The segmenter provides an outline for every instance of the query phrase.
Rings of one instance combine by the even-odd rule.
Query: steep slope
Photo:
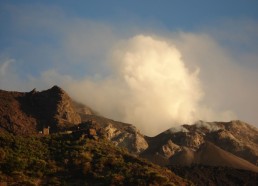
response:
[[[198,150],[195,155],[194,164],[199,164],[213,166],[220,166],[231,167],[237,169],[248,170],[256,172],[258,172],[258,167],[251,163],[228,152],[209,142],[205,142],[207,143],[202,144]]]
[[[222,129],[210,132],[210,134],[206,136],[206,140],[210,141],[218,146],[223,149],[247,160],[257,165],[258,167],[258,129],[244,122],[240,121],[236,121],[228,122],[224,124]]]
[[[27,114],[21,110],[21,104],[19,101],[21,98],[25,96],[25,93],[15,92],[11,92],[0,90],[0,130],[4,130],[9,132],[18,133],[36,133],[37,121],[35,118],[28,114]]]
[[[106,138],[111,141],[114,145],[125,148],[131,153],[137,155],[144,151],[144,150],[148,148],[148,144],[146,140],[145,141],[145,136],[141,134],[139,130],[136,129],[136,127],[130,124],[119,122],[96,115],[89,115],[83,114],[85,115],[81,115],[82,121],[83,122],[89,124],[93,124],[97,125],[102,128],[103,132],[104,133]]]
[[[119,122],[102,117],[90,108],[71,99],[66,92],[59,87],[55,86],[50,89],[44,91],[38,92],[35,89],[30,92],[13,92],[0,90],[0,130],[4,130],[16,134],[36,134],[43,130],[46,127],[50,127],[50,132],[65,131],[81,123],[95,123],[104,129],[106,137],[117,146],[127,148],[132,154],[138,154],[145,150],[148,146],[148,145],[144,137],[133,125]]]
[[[206,122],[200,121],[192,125],[182,125],[181,127],[174,129],[170,129],[154,137],[146,137],[149,147],[141,153],[141,156],[161,165],[168,165],[175,162],[179,165],[179,164],[188,166],[194,163],[201,163],[205,165],[209,165],[210,162],[217,160],[230,167],[234,167],[235,163],[240,163],[239,168],[251,170],[255,170],[248,164],[257,165],[258,157],[258,130],[255,128],[241,121],[221,122]],[[202,163],[196,160],[199,155],[203,161],[204,161],[205,157],[214,157]],[[236,160],[236,156],[243,159],[231,163],[230,159]],[[212,156],[216,152],[218,156]],[[208,145],[210,141],[213,145]],[[209,153],[209,151],[214,151],[214,153]],[[222,159],[227,156],[229,158]],[[244,160],[250,161],[248,163]],[[156,156],[155,160],[152,159]],[[220,167],[222,164],[218,164]]]
[[[60,128],[80,123],[81,119],[79,115],[75,110],[72,99],[60,88],[55,86],[50,89],[45,91],[39,92],[33,90],[30,92],[25,93],[19,92],[12,92],[0,90],[0,127],[8,132],[12,132],[16,134],[26,134],[37,133],[45,127],[50,127],[52,131],[56,131]]]
[[[229,167],[237,169],[247,170],[251,171],[258,172],[258,167],[251,163],[228,152],[227,152],[213,144],[209,142],[204,142],[196,152],[189,149],[188,148],[175,155],[170,158],[170,164],[172,165],[187,166],[196,165],[196,164],[212,166],[217,167]]]

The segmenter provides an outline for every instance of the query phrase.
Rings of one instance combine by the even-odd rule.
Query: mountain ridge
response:
[[[57,86],[53,86],[53,87],[49,89],[44,91],[38,92],[34,89],[29,92],[18,92],[12,91],[12,92],[0,90],[0,103],[1,127],[10,132],[21,134],[27,134],[36,133],[46,127],[50,126],[52,131],[56,131],[64,126],[68,125],[72,125],[81,123],[81,119],[78,113],[75,111],[73,103],[71,99],[66,92]]]
[[[153,137],[144,136],[134,125],[111,120],[102,116],[92,109],[71,99],[64,90],[57,86],[54,86],[47,90],[39,92],[35,89],[29,92],[17,92],[0,90],[0,129],[11,133],[24,135],[29,134],[40,135],[39,132],[45,127],[50,127],[50,133],[61,132],[72,130],[79,130],[79,127],[84,125],[93,126],[99,126],[92,129],[96,131],[101,128],[104,137],[116,146],[126,148],[130,153],[144,158],[154,163],[164,166],[168,166],[173,165],[173,159],[180,157],[177,161],[182,166],[189,166],[196,163],[206,165],[208,164],[195,159],[196,155],[203,153],[205,149],[201,148],[203,144],[211,143],[209,150],[220,153],[226,153],[232,159],[236,156],[238,160],[235,162],[245,162],[244,165],[236,168],[243,168],[248,170],[255,171],[258,163],[258,129],[244,122],[237,120],[226,122],[209,122],[199,121],[191,125],[185,124],[177,128],[171,128]],[[191,156],[196,160],[186,162],[183,157],[187,157]],[[214,157],[214,161],[223,161],[222,157]],[[234,168],[230,161],[226,165]],[[216,166],[223,166],[219,162]]]
[[[0,90],[0,185],[112,185],[193,185],[191,182],[176,175],[167,168],[158,166],[136,156],[146,148],[145,138],[133,125],[119,122],[99,116],[96,112],[85,106],[72,100],[65,91],[56,86],[47,90],[38,92],[35,89],[29,92],[12,92]],[[41,131],[47,127],[47,133]]]

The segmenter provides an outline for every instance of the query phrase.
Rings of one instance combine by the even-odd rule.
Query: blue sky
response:
[[[58,35],[63,32],[56,33],[50,28],[44,28],[48,30],[41,30],[40,25],[33,25],[33,22],[23,25],[17,16],[33,16],[35,13],[39,17],[47,19],[56,19],[56,21],[65,21],[65,19],[71,19],[66,22],[73,21],[72,19],[83,19],[108,25],[115,30],[130,29],[130,34],[139,30],[147,30],[150,32],[157,32],[162,31],[173,32],[177,31],[192,32],[205,31],[205,29],[219,29],[223,32],[235,32],[229,29],[241,29],[236,25],[243,26],[240,22],[257,22],[258,18],[258,1],[252,0],[240,0],[214,1],[206,0],[193,1],[165,0],[157,2],[152,0],[134,1],[120,1],[116,0],[106,1],[64,1],[60,0],[54,1],[23,1],[1,1],[1,17],[0,15],[1,26],[0,37],[1,41],[0,48],[3,52],[9,47],[20,51],[12,52],[12,56],[23,52],[17,43],[25,41],[33,45],[45,44],[51,46],[58,47],[59,41]],[[227,40],[227,38],[219,38],[221,43],[225,45],[229,45],[233,48],[244,50],[253,50],[253,44],[257,48],[257,41],[253,40],[247,44],[237,43],[238,41]],[[232,23],[237,28],[227,28],[227,21]]]
[[[21,1],[1,1],[1,6],[11,5],[18,6],[29,6],[32,8],[37,5],[54,6],[63,10],[70,16],[75,16],[87,18],[98,21],[104,21],[113,23],[117,22],[124,23],[125,21],[136,20],[150,22],[157,22],[171,29],[179,28],[182,29],[191,29],[208,24],[214,24],[216,21],[227,18],[231,18],[238,19],[243,17],[257,19],[257,10],[258,2],[255,0],[238,0],[216,1],[206,0],[190,1],[168,0],[163,0],[158,2],[154,0],[130,1],[124,1],[112,0],[106,1],[96,0],[92,1],[86,0],[87,1],[79,0],[75,1],[61,0],[52,1],[47,0],[43,1],[31,0],[25,0]]]
[[[181,122],[192,122],[199,119],[218,120],[241,119],[258,126],[258,117],[256,113],[258,109],[257,88],[258,72],[258,0],[234,0],[220,1],[202,0],[194,1],[164,0],[120,1],[116,0],[104,1],[97,0],[91,1],[68,1],[64,0],[46,1],[1,1],[0,3],[0,85],[0,89],[27,91],[35,87],[40,90],[56,84],[60,85],[76,99],[90,105],[108,117],[133,123],[143,130],[147,129],[140,123],[151,122],[137,118],[140,114],[153,115],[154,110],[146,109],[147,102],[143,104],[140,100],[147,98],[154,100],[164,97],[164,103],[168,102],[172,106],[168,108],[163,105],[159,105],[163,113],[157,113],[152,120],[166,118],[163,129]],[[180,89],[186,90],[177,94],[184,95],[175,100],[171,99],[169,95],[143,93],[127,79],[129,75],[137,80],[137,85],[148,87],[150,91],[160,84],[165,84],[162,91],[175,92]],[[163,63],[169,68],[180,68],[175,71],[156,71],[153,77],[149,75],[155,68],[161,70],[161,62],[151,63],[154,59],[148,55],[143,58],[144,63],[136,61],[146,53],[151,55],[153,51],[160,54],[156,59],[161,61],[171,57],[171,64]],[[131,59],[135,69],[143,69],[142,73],[148,72],[145,77],[128,74],[130,65],[126,61],[128,54],[133,55]],[[186,79],[172,83],[178,85],[177,89],[166,85],[167,81],[176,81],[170,73],[183,72],[179,76]],[[155,79],[156,74],[165,75],[157,85]],[[179,112],[189,112],[189,118],[183,118]],[[160,48],[171,52],[178,51],[180,55],[165,53]],[[165,109],[174,108],[168,115],[164,115]],[[122,103],[113,105],[114,97]],[[150,134],[157,133],[159,129],[153,129]],[[131,105],[129,111],[124,108],[127,104]],[[182,67],[176,66],[173,60],[177,61]],[[182,86],[191,86],[191,91]],[[128,97],[131,103],[123,102]],[[144,44],[146,51],[141,50]],[[89,92],[86,97],[84,91]],[[172,105],[179,105],[175,109]]]

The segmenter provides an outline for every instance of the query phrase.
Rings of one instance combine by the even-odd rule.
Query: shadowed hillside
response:
[[[192,185],[189,181],[181,178],[165,168],[160,167],[138,158],[128,153],[126,149],[116,147],[108,141],[100,137],[98,140],[90,139],[89,133],[54,134],[44,137],[26,136],[15,136],[9,133],[2,132],[0,136],[0,184],[17,185],[72,185],[76,186],[81,185]]]
[[[79,115],[75,110],[72,99],[60,88],[55,86],[50,89],[40,92],[33,90],[30,92],[25,93],[19,92],[11,92],[0,90],[0,124],[1,129],[17,134],[28,134],[37,133],[45,127],[50,127],[52,132],[67,126],[78,124],[82,121]]]

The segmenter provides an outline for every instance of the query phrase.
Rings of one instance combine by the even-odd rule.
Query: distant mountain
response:
[[[188,166],[200,164],[201,165],[205,165],[219,167],[229,167],[237,169],[249,170],[251,171],[258,172],[258,167],[251,163],[228,152],[223,150],[217,146],[209,142],[204,142],[197,151],[194,151],[188,148],[185,148],[181,151],[170,158],[169,161],[171,165],[175,165]]]
[[[140,155],[151,161],[164,166],[167,165],[174,165],[189,166],[193,164],[197,164],[217,166],[225,166],[254,171],[258,172],[257,161],[258,163],[258,130],[254,127],[241,121],[221,122],[206,122],[200,121],[192,125],[183,125],[179,128],[175,129],[170,129],[154,137],[146,137],[149,147]]]

